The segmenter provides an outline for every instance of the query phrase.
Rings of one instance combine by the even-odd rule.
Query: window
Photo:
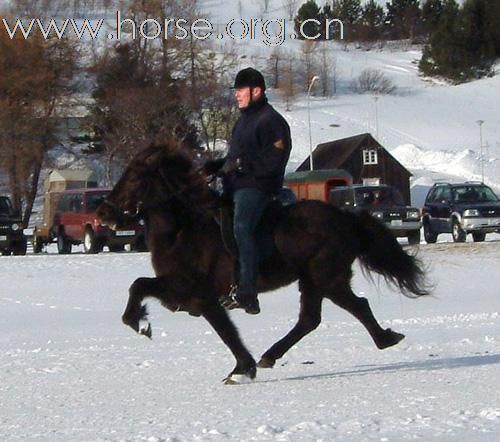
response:
[[[110,192],[105,192],[107,193],[91,193],[87,194],[86,201],[87,206],[86,211],[87,213],[91,213],[95,212],[101,203],[102,203],[109,193]]]
[[[442,203],[447,202],[451,200],[451,190],[449,186],[440,186],[442,187],[438,187],[435,196],[435,201],[438,202]]]
[[[0,213],[5,215],[9,215],[11,211],[11,207],[10,200],[6,198],[0,198]]]
[[[378,157],[377,150],[375,149],[364,149],[363,152],[363,164],[366,165],[374,165],[378,164]]]
[[[426,199],[426,202],[430,203],[435,201],[436,200],[436,196],[439,188],[435,187],[430,190],[428,195]]]

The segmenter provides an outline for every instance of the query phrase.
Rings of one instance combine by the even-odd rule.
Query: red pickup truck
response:
[[[139,223],[125,227],[126,229],[114,231],[107,226],[101,224],[95,212],[97,208],[111,190],[100,188],[91,188],[89,189],[74,189],[65,191],[60,195],[53,221],[52,234],[57,240],[57,246],[59,254],[66,254],[71,253],[72,245],[83,244],[85,253],[97,253],[103,250],[104,245],[108,247],[110,251],[122,251],[126,244],[130,244],[132,249],[139,251],[145,251],[146,249],[143,224]]]

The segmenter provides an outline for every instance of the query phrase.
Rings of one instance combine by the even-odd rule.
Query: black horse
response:
[[[237,329],[218,300],[227,292],[233,279],[234,259],[225,247],[221,236],[215,197],[208,187],[206,178],[185,152],[166,146],[151,146],[133,158],[105,202],[98,208],[98,214],[103,222],[116,228],[125,225],[139,213],[146,223],[147,241],[156,277],[135,279],[129,290],[129,299],[122,320],[137,332],[151,337],[151,326],[141,327],[140,322],[145,320],[147,313],[143,301],[147,296],[156,298],[171,311],[185,311],[192,315],[205,317],[236,358],[236,366],[226,379],[230,384],[232,375],[244,375],[252,380],[256,375],[256,363],[239,336]],[[410,298],[427,294],[424,272],[417,259],[405,252],[387,228],[369,215],[347,213],[321,201],[301,201],[281,209],[273,228],[274,253],[260,263],[258,287],[262,293],[299,281],[300,297],[300,312],[298,322],[288,334],[269,348],[261,357],[257,367],[270,368],[295,344],[320,324],[322,299],[326,298],[352,314],[363,324],[379,349],[384,349],[400,342],[405,335],[381,327],[375,318],[366,299],[356,296],[351,289],[352,265],[357,257],[364,268],[381,274]]]

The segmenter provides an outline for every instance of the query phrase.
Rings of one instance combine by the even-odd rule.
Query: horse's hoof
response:
[[[405,335],[395,332],[390,329],[386,329],[384,332],[383,338],[379,340],[376,344],[379,349],[383,349],[388,348],[397,344],[405,338]]]
[[[254,379],[247,375],[241,374],[230,374],[230,375],[226,377],[222,382],[226,385],[236,385],[247,384],[252,383]]]
[[[263,357],[261,357],[261,358],[257,365],[258,368],[273,368],[275,364],[275,360],[269,358]]]
[[[147,337],[150,339],[152,339],[152,330],[151,325],[148,321],[147,326],[148,327],[141,327],[141,328],[138,333]]]

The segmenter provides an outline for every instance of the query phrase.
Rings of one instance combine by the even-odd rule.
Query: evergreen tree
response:
[[[358,22],[360,20],[362,11],[361,0],[332,0],[332,6],[326,10],[326,5],[324,11],[326,18],[336,18],[341,20],[344,25],[346,37],[349,40],[355,40],[355,26]]]
[[[437,29],[440,19],[444,9],[444,5],[442,0],[426,0],[422,7],[422,30],[425,35],[428,36]]]
[[[497,2],[489,0],[467,0],[463,6],[463,14],[464,30],[466,38],[466,51],[474,55],[472,57],[479,72],[485,73],[489,71],[499,48],[495,46],[500,30],[499,6]]]
[[[461,82],[491,74],[495,57],[499,55],[497,46],[500,20],[498,3],[485,0],[467,0],[464,4],[463,8],[459,8],[455,0],[448,0],[443,3],[443,10],[436,31],[431,35],[429,43],[424,49],[419,68],[425,75],[439,75],[457,82]]]
[[[413,40],[416,34],[417,27],[421,12],[419,5],[419,0],[391,0],[391,2],[386,4],[387,10],[386,23],[393,38],[400,39],[408,39]]]
[[[295,24],[295,30],[297,35],[299,39],[304,39],[304,35],[311,37],[321,34],[321,27],[317,23],[311,22],[307,22],[303,27],[303,33],[300,32],[300,27],[305,21],[309,19],[313,19],[317,20],[321,23],[322,18],[319,7],[314,0],[309,0],[300,7],[294,20]]]
[[[385,19],[384,9],[374,0],[369,0],[363,7],[362,9],[359,27],[358,31],[360,39],[366,41],[374,41],[381,38]]]

